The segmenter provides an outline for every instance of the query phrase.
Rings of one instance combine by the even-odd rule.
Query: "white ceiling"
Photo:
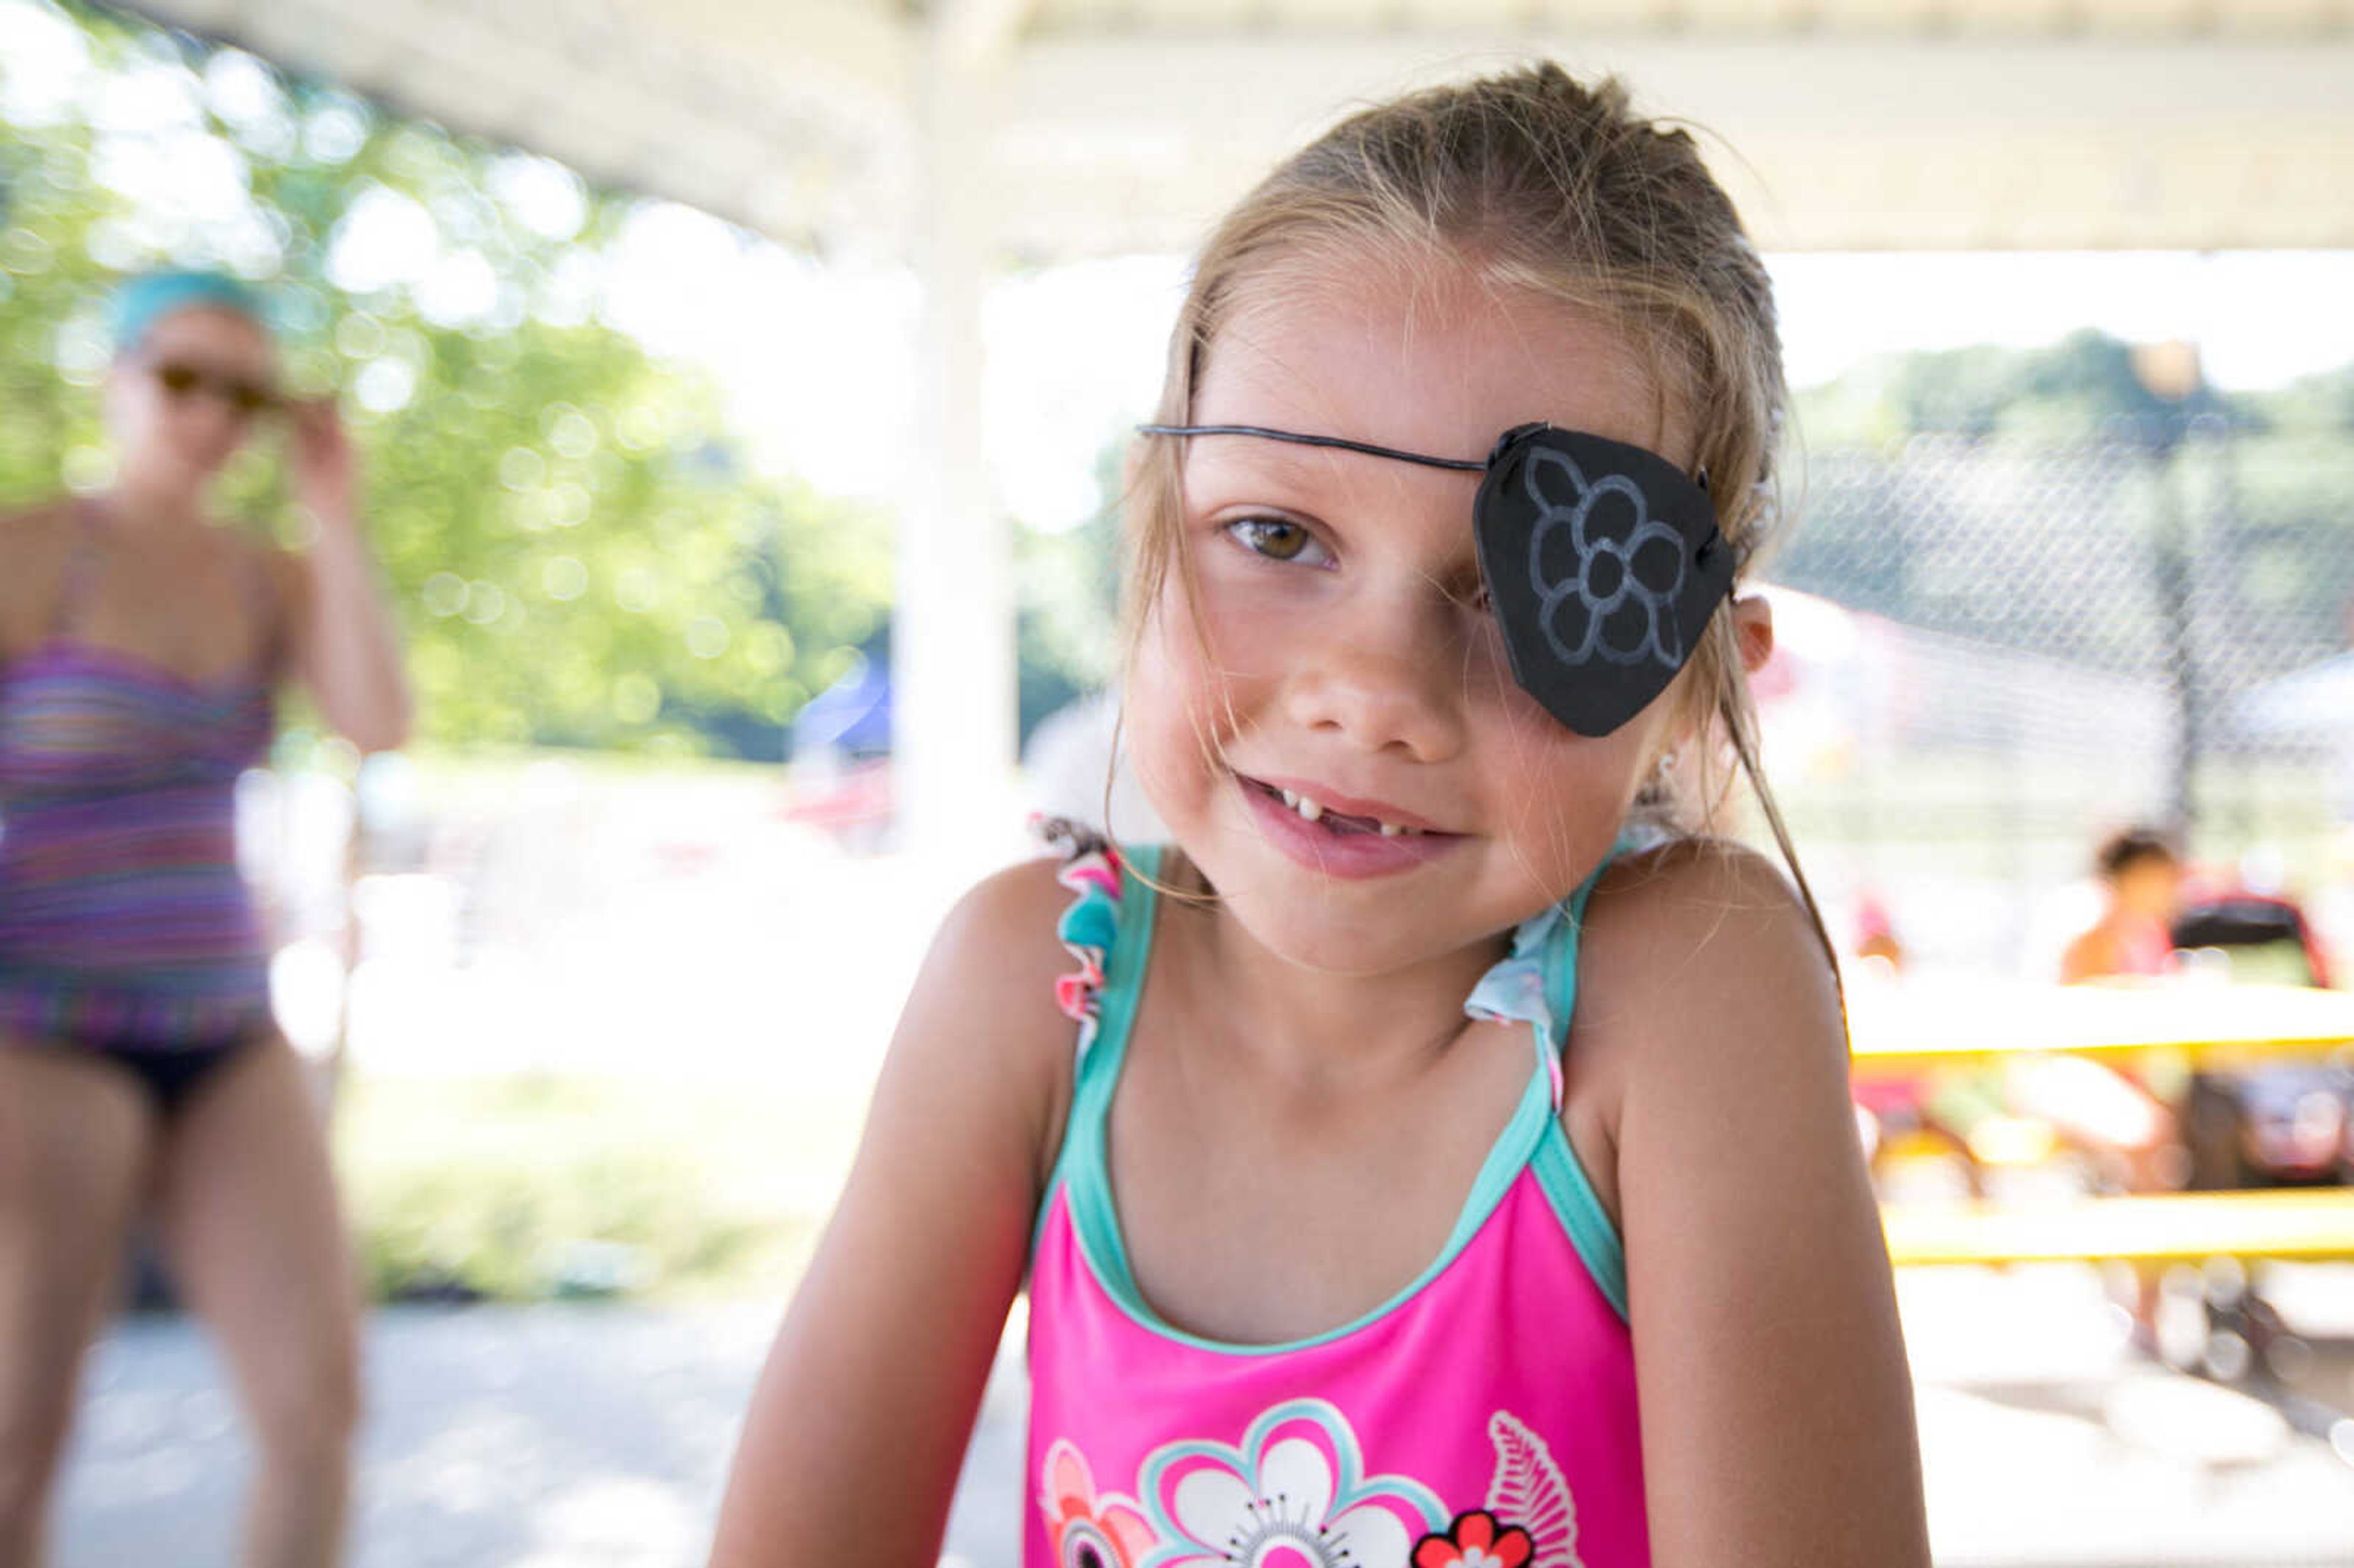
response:
[[[929,168],[983,188],[992,246],[1017,260],[1189,248],[1210,217],[1278,156],[1353,103],[1418,83],[1544,53],[1580,69],[1621,69],[1649,110],[1693,121],[1715,140],[1713,160],[1765,246],[1778,249],[2354,247],[2354,0],[142,0],[129,8],[349,85],[461,131],[543,151],[598,179],[689,202],[795,243],[896,249],[921,230],[915,204]],[[927,127],[945,126],[946,152],[928,151]]]

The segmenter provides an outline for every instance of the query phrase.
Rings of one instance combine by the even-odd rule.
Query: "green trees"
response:
[[[0,51],[0,509],[106,477],[95,392],[106,368],[101,302],[121,271],[160,262],[223,265],[272,290],[295,389],[337,392],[366,460],[369,528],[407,630],[424,739],[446,744],[546,742],[657,752],[779,756],[784,724],[882,625],[891,569],[884,518],[748,471],[737,458],[716,389],[599,318],[598,260],[634,206],[537,158],[461,142],[326,86],[289,79],[248,56],[37,0],[0,0],[12,47]],[[291,531],[274,462],[260,452],[229,481],[236,503],[265,524]]]

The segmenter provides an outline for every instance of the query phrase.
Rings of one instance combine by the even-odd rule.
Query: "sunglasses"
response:
[[[151,373],[163,390],[175,401],[182,401],[201,392],[216,397],[240,418],[251,418],[274,411],[282,405],[277,390],[263,383],[182,362],[164,361],[151,366]]]

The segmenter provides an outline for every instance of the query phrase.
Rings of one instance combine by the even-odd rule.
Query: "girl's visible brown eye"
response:
[[[1279,562],[1305,561],[1320,565],[1329,561],[1329,554],[1306,527],[1279,518],[1250,517],[1225,524],[1225,531],[1246,549],[1264,557]]]

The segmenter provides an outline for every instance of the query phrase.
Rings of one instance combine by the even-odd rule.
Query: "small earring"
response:
[[[1661,754],[1657,764],[1656,771],[1663,779],[1671,776],[1677,768],[1680,758],[1679,752],[1672,747]]]

